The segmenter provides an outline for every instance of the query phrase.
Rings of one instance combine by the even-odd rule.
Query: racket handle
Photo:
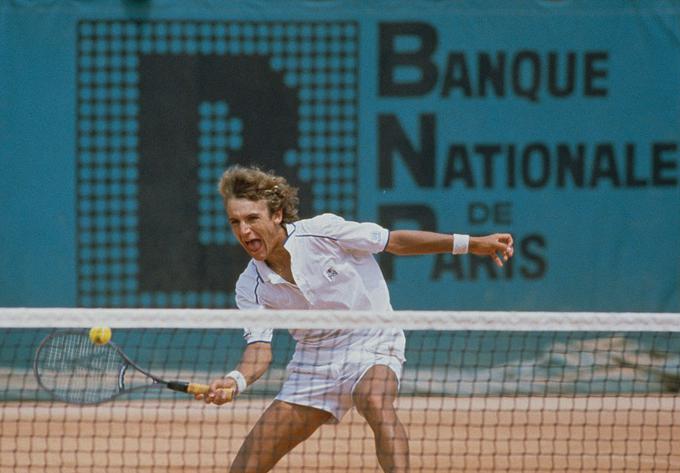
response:
[[[206,384],[191,383],[179,381],[172,381],[167,383],[167,387],[173,390],[193,394],[207,394],[210,390],[210,386]],[[226,395],[228,401],[232,401],[234,397],[234,389],[228,388],[221,388],[217,391],[223,391]]]

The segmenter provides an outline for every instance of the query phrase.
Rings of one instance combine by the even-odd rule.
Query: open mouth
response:
[[[254,253],[258,252],[261,248],[262,248],[263,244],[261,239],[253,239],[245,242],[245,245],[249,252]]]

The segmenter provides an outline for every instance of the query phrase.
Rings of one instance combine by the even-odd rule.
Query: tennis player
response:
[[[497,234],[481,237],[401,230],[389,231],[374,223],[356,223],[328,213],[299,221],[297,190],[282,177],[253,168],[233,166],[222,175],[220,187],[232,232],[252,259],[236,283],[236,304],[241,309],[310,309],[392,311],[387,285],[373,254],[383,251],[398,255],[414,255],[452,252],[456,254],[470,253],[489,256],[500,266],[513,255],[513,240],[510,234]],[[295,352],[287,368],[288,376],[275,400],[265,411],[248,434],[231,467],[231,472],[267,472],[285,455],[325,423],[337,423],[353,405],[373,430],[379,464],[386,473],[408,471],[409,453],[407,434],[397,415],[395,404],[404,360],[405,333],[398,329],[364,329],[359,330],[290,330],[296,341]],[[264,374],[271,361],[272,330],[245,329],[244,334],[247,345],[237,368],[211,384],[211,393],[196,398],[218,405],[227,402],[219,388],[235,388],[239,394]]]

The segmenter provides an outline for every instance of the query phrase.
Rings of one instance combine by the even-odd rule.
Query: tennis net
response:
[[[0,472],[133,472],[227,471],[245,436],[282,387],[296,344],[286,329],[335,330],[402,327],[406,334],[405,362],[396,407],[409,439],[411,472],[678,472],[680,466],[680,314],[638,313],[456,312],[397,311],[393,313],[160,309],[6,309],[0,310]],[[103,356],[104,346],[93,346],[86,337],[90,326],[111,326],[113,342],[138,366],[159,378],[207,383],[236,367],[245,346],[242,327],[277,328],[272,344],[273,360],[267,373],[232,402],[221,406],[207,405],[186,394],[147,386],[145,376],[128,366],[122,394],[119,390],[121,359]],[[373,434],[363,417],[352,408],[338,424],[326,424],[276,464],[274,471],[324,471],[353,472],[380,471]],[[67,342],[54,334],[71,334]],[[343,354],[334,362],[344,365]],[[112,400],[96,402],[110,395]]]

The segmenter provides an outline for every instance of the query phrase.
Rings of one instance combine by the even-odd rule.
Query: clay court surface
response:
[[[520,472],[535,471],[680,472],[680,398],[669,397],[513,398],[401,398],[399,408],[411,441],[412,472]],[[135,473],[199,471],[205,473],[226,471],[245,434],[269,401],[240,399],[236,404],[219,408],[190,400],[148,402],[119,400],[95,407],[82,407],[43,403],[0,403],[0,472],[89,473],[127,472]],[[357,414],[352,412],[338,425],[327,425],[280,462],[275,471],[308,471],[367,472],[378,471],[371,433]]]

